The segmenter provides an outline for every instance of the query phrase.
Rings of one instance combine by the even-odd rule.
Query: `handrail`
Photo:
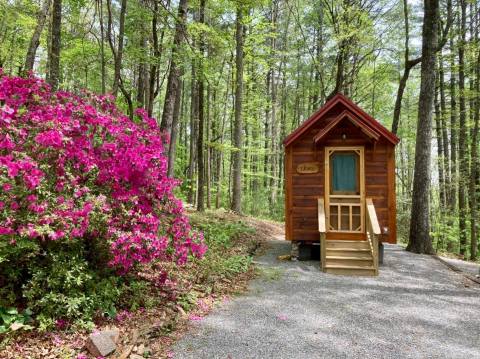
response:
[[[323,272],[325,268],[326,256],[326,220],[324,200],[323,198],[318,198],[318,226],[320,237],[320,252],[321,266]]]
[[[375,209],[373,202],[371,198],[366,198],[366,205],[367,209],[366,214],[367,219],[366,224],[367,236],[372,252],[373,259],[375,272],[375,275],[378,275],[378,237],[381,233]]]

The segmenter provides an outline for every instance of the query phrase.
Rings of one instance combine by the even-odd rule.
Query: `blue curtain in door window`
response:
[[[356,193],[357,189],[357,168],[356,154],[352,153],[334,153],[332,157],[332,164],[333,170],[332,177],[332,186],[334,192],[352,192]]]

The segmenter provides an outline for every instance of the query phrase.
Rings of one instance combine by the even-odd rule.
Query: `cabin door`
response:
[[[365,203],[364,152],[364,147],[325,147],[325,199],[327,230],[327,239],[365,239],[365,233],[364,212]]]

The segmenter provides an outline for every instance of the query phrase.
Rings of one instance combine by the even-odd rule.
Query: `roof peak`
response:
[[[339,103],[341,103],[351,112],[359,118],[359,120],[364,121],[368,126],[373,128],[395,146],[400,140],[397,136],[387,129],[379,122],[367,113],[355,103],[341,92],[337,92],[330,97],[324,104],[296,129],[283,140],[284,146],[288,146],[319,120],[335,106]]]

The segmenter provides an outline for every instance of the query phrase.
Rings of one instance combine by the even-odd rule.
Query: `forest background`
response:
[[[335,92],[343,92],[402,139],[397,149],[398,240],[408,241],[414,192],[415,149],[420,130],[428,142],[420,142],[430,156],[421,174],[432,185],[419,188],[427,191],[428,205],[419,210],[429,213],[428,227],[436,250],[453,252],[472,259],[477,257],[480,184],[479,156],[480,78],[479,2],[472,0],[445,1],[343,0],[178,0],[0,0],[0,66],[7,75],[24,75],[31,71],[47,80],[52,87],[77,92],[86,90],[101,94],[113,94],[119,106],[135,120],[134,110],[140,107],[156,118],[171,138],[169,149],[169,174],[183,180],[178,195],[199,209],[224,207],[255,216],[284,220],[283,172],[284,168],[282,139],[305,120]],[[434,86],[432,116],[425,131],[418,124],[423,100],[420,105],[422,49],[429,35],[435,45],[433,59]],[[422,34],[422,24],[432,24],[433,33]]]

